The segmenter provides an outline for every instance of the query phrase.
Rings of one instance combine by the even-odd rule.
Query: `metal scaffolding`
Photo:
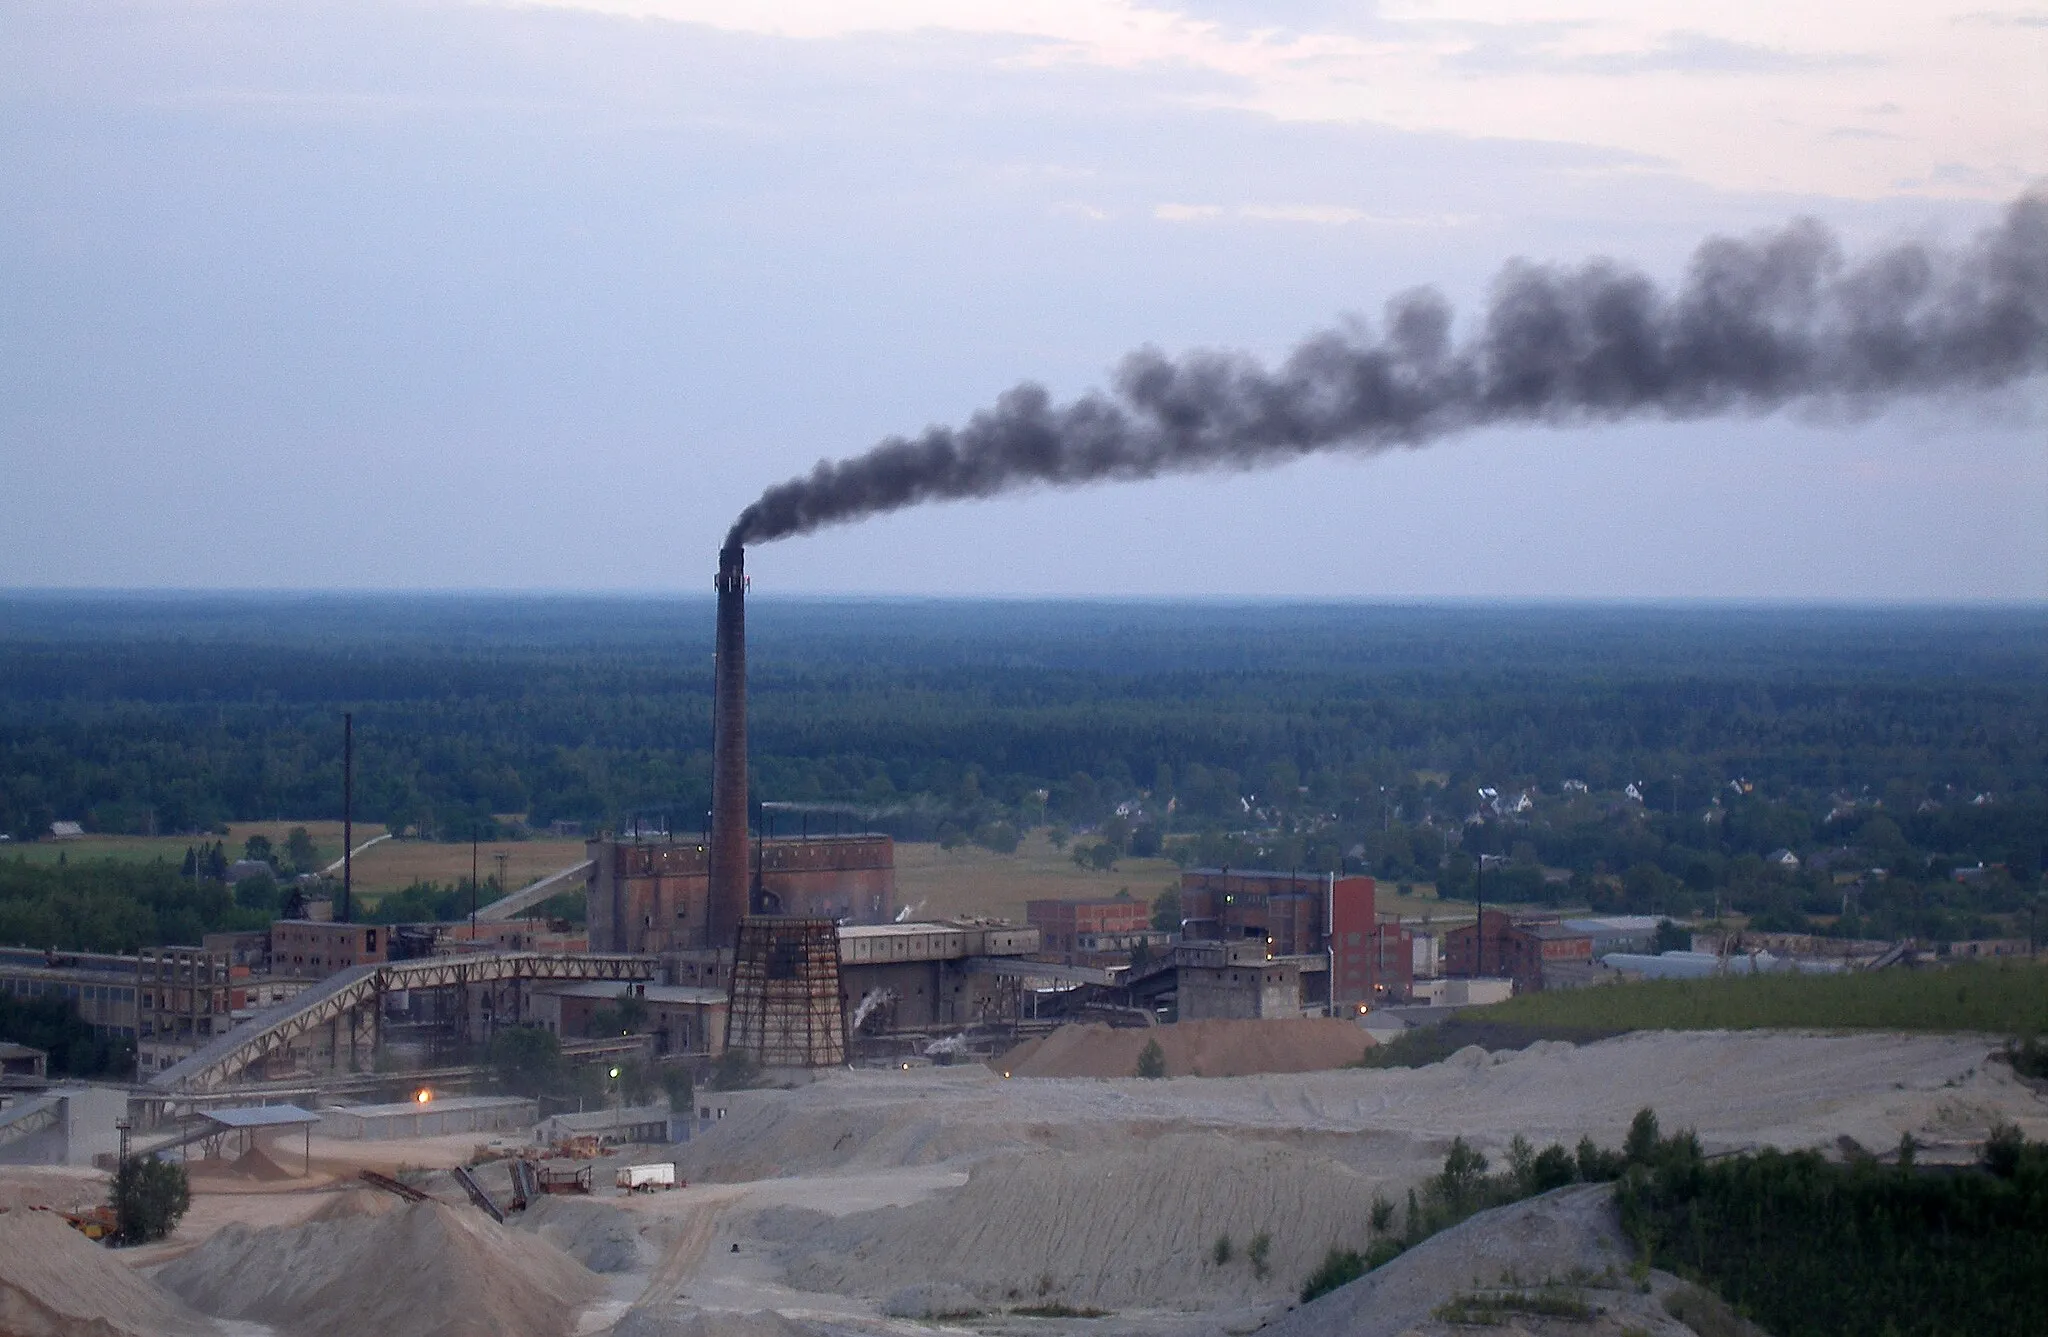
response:
[[[743,1051],[766,1067],[834,1067],[846,1062],[847,1044],[845,1017],[841,996],[838,930],[832,919],[750,915],[740,921],[727,1015],[726,1048]]]

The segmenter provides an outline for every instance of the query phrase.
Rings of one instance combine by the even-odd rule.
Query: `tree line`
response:
[[[1364,871],[1468,894],[1482,875],[1508,900],[1556,899],[1662,912],[1741,907],[1790,928],[1823,914],[1875,935],[1955,936],[2007,926],[2037,885],[2048,815],[2048,617],[2035,610],[1552,608],[1381,608],[1317,605],[804,603],[757,599],[750,611],[754,797],[839,809],[777,823],[854,824],[912,838],[1006,846],[1016,833],[1048,824],[1096,861],[1162,851],[1208,865]],[[710,606],[683,600],[118,598],[0,600],[0,828],[27,839],[62,817],[105,831],[199,832],[232,820],[339,816],[341,712],[356,718],[357,816],[438,838],[500,837],[549,826],[701,828],[709,800]],[[1533,796],[1528,811],[1494,812],[1480,793]],[[1798,872],[1764,862],[1782,848],[1802,856]],[[1805,856],[1834,853],[1849,862],[1813,869]]]

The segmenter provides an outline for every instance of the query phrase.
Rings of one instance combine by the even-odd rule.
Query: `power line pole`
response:
[[[352,769],[352,712],[344,712],[344,827],[343,888],[341,922],[349,923],[352,910]]]

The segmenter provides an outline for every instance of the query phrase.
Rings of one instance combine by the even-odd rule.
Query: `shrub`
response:
[[[1254,1235],[1250,1241],[1247,1250],[1247,1257],[1256,1278],[1260,1280],[1266,1279],[1269,1274],[1269,1260],[1272,1241],[1269,1232],[1261,1231]]]
[[[526,1096],[552,1094],[562,1089],[567,1077],[559,1040],[553,1033],[537,1027],[519,1026],[500,1030],[491,1039],[486,1051],[486,1058],[498,1086],[509,1093]]]
[[[1163,1049],[1155,1038],[1149,1040],[1140,1052],[1135,1067],[1135,1077],[1149,1079],[1158,1079],[1166,1077],[1166,1064]]]
[[[1300,1302],[1306,1304],[1363,1276],[1368,1269],[1367,1259],[1355,1251],[1332,1247],[1316,1270],[1305,1280],[1300,1296]]]
[[[1212,1246],[1210,1255],[1213,1263],[1219,1267],[1228,1265],[1234,1257],[1234,1245],[1227,1232],[1219,1235]]]
[[[1617,1192],[1625,1232],[1642,1243],[1648,1263],[1697,1278],[1780,1337],[1878,1331],[1916,1337],[1955,1332],[2048,1332],[2048,1292],[2038,1281],[2048,1270],[2048,1146],[2027,1143],[2014,1131],[2000,1128],[1986,1144],[1982,1170],[1919,1170],[1880,1166],[1871,1158],[1835,1165],[1815,1153],[1752,1152],[1708,1163],[1690,1133],[1662,1140],[1643,1164],[1631,1166]]]
[[[739,1049],[729,1048],[722,1052],[714,1063],[709,1085],[711,1089],[724,1091],[744,1089],[752,1084],[759,1076],[759,1066],[749,1052]]]
[[[169,1236],[190,1205],[189,1181],[183,1165],[162,1161],[153,1155],[128,1160],[116,1173],[110,1199],[117,1221],[117,1239],[127,1246],[152,1242]]]

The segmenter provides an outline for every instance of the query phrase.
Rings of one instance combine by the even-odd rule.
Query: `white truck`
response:
[[[674,1163],[656,1163],[620,1166],[616,1173],[616,1186],[621,1189],[636,1192],[651,1192],[657,1189],[672,1189],[679,1186]]]

